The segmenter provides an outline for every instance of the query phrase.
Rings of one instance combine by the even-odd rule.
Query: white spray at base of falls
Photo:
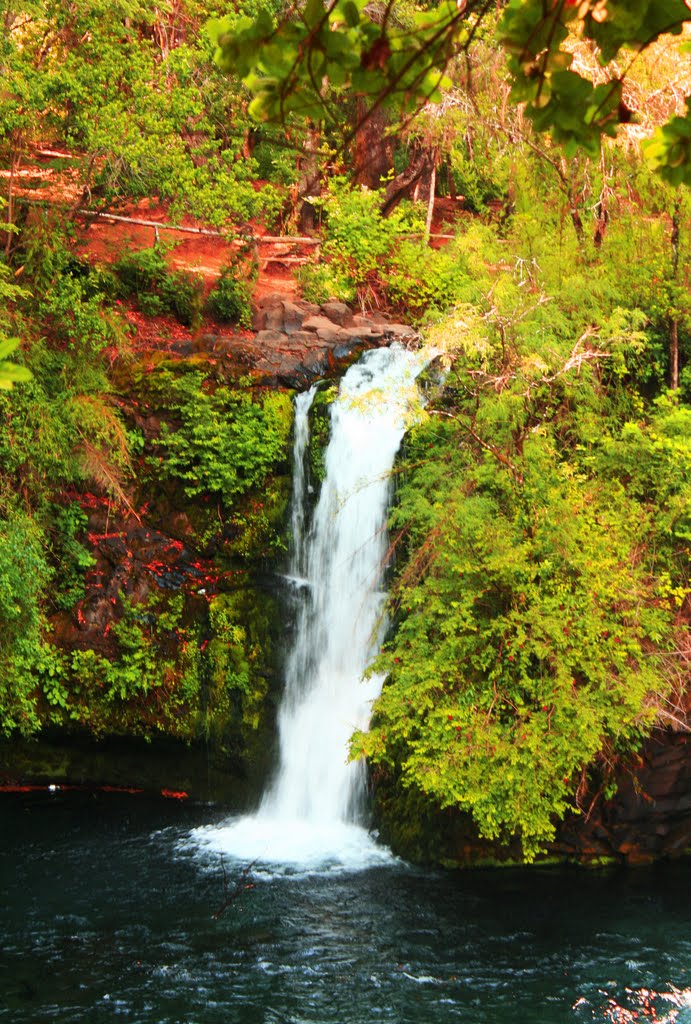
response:
[[[423,364],[420,355],[395,346],[371,351],[347,371],[331,409],[332,431],[325,457],[325,476],[309,530],[305,531],[303,462],[308,438],[306,423],[313,393],[298,397],[296,408],[294,493],[291,524],[294,536],[289,578],[302,584],[294,642],[286,664],[285,692],[279,714],[280,761],[276,777],[255,815],[238,819],[224,826],[196,830],[201,845],[239,858],[311,868],[324,863],[353,869],[391,856],[376,846],[362,826],[365,790],[365,764],[348,761],[348,742],[355,729],[367,727],[372,703],[381,690],[381,677],[362,678],[380,644],[385,627],[382,581],[387,559],[386,521],[391,497],[391,469],[417,398],[415,380]]]

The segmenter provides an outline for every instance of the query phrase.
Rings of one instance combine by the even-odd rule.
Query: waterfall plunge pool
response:
[[[554,1024],[643,1021],[691,1023],[691,889],[688,885],[688,862],[603,872],[558,869],[494,870],[448,873],[413,869],[393,859],[354,871],[325,864],[313,870],[248,866],[195,839],[198,829],[224,825],[224,813],[206,807],[109,794],[11,795],[0,799],[0,895],[0,1021],[15,1024],[108,1024],[445,1024]],[[212,916],[237,889],[238,894],[218,917]]]

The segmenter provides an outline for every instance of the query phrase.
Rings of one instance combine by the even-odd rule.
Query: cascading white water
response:
[[[332,409],[332,433],[325,459],[325,477],[306,544],[296,538],[296,556],[305,550],[306,565],[294,564],[293,573],[306,576],[308,586],[299,616],[295,642],[287,664],[285,694],[279,717],[281,756],[277,779],[261,804],[262,816],[320,824],[358,820],[363,792],[363,765],[347,761],[348,740],[355,729],[367,726],[371,705],[381,686],[380,678],[362,679],[379,643],[383,627],[382,576],[386,561],[387,539],[385,527],[390,498],[390,472],[406,426],[406,410],[417,359],[403,348],[373,350],[346,373]]]
[[[305,458],[309,437],[309,413],[317,390],[316,385],[307,391],[296,396],[294,415],[293,462],[293,473],[291,507],[291,563],[290,570],[293,578],[297,583],[302,579],[305,569],[305,513],[306,485]]]
[[[387,549],[386,519],[390,500],[390,472],[417,396],[415,381],[422,364],[421,357],[400,347],[369,351],[342,379],[338,398],[331,407],[332,432],[325,458],[325,476],[311,525],[305,533],[303,457],[308,440],[306,422],[313,395],[300,396],[296,407],[295,474],[292,517],[293,549],[289,578],[302,582],[295,639],[287,661],[285,693],[279,715],[280,762],[278,772],[256,815],[236,821],[221,829],[201,830],[204,843],[241,857],[273,862],[309,865],[326,861],[357,866],[381,857],[360,824],[364,798],[364,765],[348,761],[348,740],[355,729],[366,727],[372,703],[381,689],[381,678],[362,679],[385,629],[382,584]]]

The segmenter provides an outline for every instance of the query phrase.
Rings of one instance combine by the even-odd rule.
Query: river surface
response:
[[[223,835],[223,812],[203,806],[131,795],[62,793],[3,796],[0,800],[0,1022],[133,1022],[149,1024],[438,1024],[448,1021],[469,1024],[567,1024],[572,1021],[691,1021],[691,892],[688,861],[648,869],[601,872],[555,869],[473,871],[450,873],[414,869],[381,851],[358,870],[328,861],[307,870],[230,858],[210,837]]]

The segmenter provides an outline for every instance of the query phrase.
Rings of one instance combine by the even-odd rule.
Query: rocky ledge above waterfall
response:
[[[412,341],[417,333],[410,326],[396,322],[388,315],[377,311],[366,314],[355,313],[344,303],[335,300],[319,305],[302,300],[292,300],[279,293],[272,293],[260,300],[255,313],[253,326],[257,333],[251,338],[229,335],[206,334],[201,337],[205,348],[233,363],[239,363],[256,373],[261,383],[300,388],[320,377],[332,375],[349,364],[365,349],[387,345],[394,341]]]

